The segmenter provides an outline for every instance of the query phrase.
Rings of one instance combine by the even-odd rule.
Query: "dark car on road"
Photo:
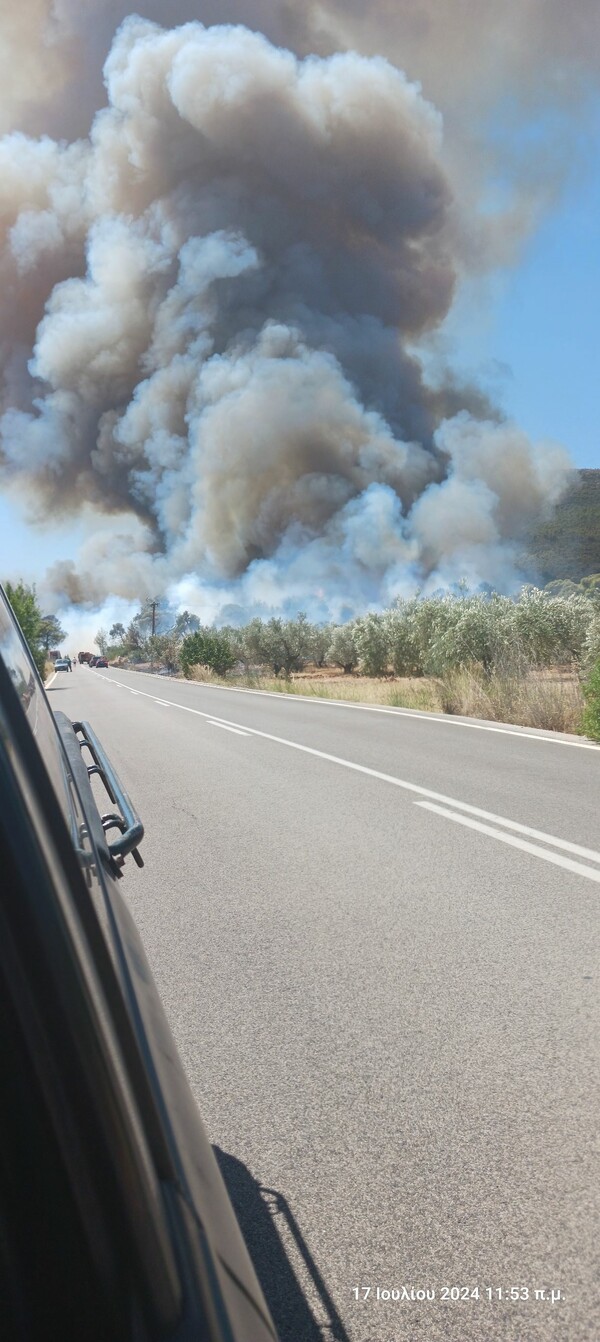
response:
[[[2,1070],[0,1089],[0,1334],[14,1342],[268,1342],[276,1337],[270,1316],[184,1073],[135,927],[120,889],[124,861],[141,863],[143,826],[92,727],[51,708],[23,639],[0,588],[0,1022]]]
[[[94,664],[96,668],[108,668],[108,662],[104,657],[99,657],[94,660]]]

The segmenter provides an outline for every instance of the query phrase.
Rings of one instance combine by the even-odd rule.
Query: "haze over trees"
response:
[[[164,631],[143,637],[147,619],[143,608],[126,630],[121,623],[97,632],[95,643],[109,659],[126,659],[133,662],[160,662],[187,675],[196,664],[222,675],[237,666],[246,672],[252,666],[288,678],[310,664],[319,669],[329,666],[341,667],[347,675],[358,669],[362,675],[377,677],[392,675],[403,677],[440,676],[451,670],[477,664],[487,676],[501,667],[541,667],[559,664],[583,666],[600,654],[600,576],[595,575],[578,584],[569,583],[567,591],[524,587],[515,599],[484,590],[473,594],[461,589],[428,597],[399,598],[388,610],[367,613],[341,626],[312,624],[302,611],[294,618],[254,618],[243,628],[202,626],[198,617],[187,612],[173,617],[163,605],[155,618]]]
[[[194,612],[177,612],[159,600],[144,603],[126,628],[121,621],[98,631],[94,643],[109,661],[120,665],[144,665],[193,678],[199,670],[222,679],[234,674],[253,678],[271,675],[284,684],[310,666],[315,676],[337,667],[349,678],[354,672],[371,679],[435,680],[443,690],[441,703],[450,712],[467,712],[456,689],[462,675],[471,676],[471,688],[492,699],[501,685],[524,686],[530,678],[550,668],[568,670],[582,683],[587,702],[581,721],[589,736],[600,733],[600,573],[577,582],[556,580],[545,589],[525,586],[514,599],[485,589],[471,594],[464,586],[427,597],[398,598],[387,610],[368,612],[342,625],[313,624],[302,611],[294,618],[254,618],[244,626],[203,626]],[[34,587],[21,581],[4,587],[42,677],[50,644],[60,643],[66,634],[56,617],[42,615]],[[504,692],[504,721],[511,721],[509,700]]]
[[[207,627],[188,611],[176,616],[163,604],[154,618],[165,631],[144,638],[144,607],[124,632],[124,625],[114,625],[109,633],[122,639],[118,645],[109,645],[105,631],[98,632],[96,643],[113,660],[149,665],[193,678],[201,672],[221,679],[237,675],[255,682],[272,676],[271,684],[293,685],[291,678],[311,666],[313,676],[323,675],[327,668],[340,668],[346,678],[357,672],[374,680],[436,681],[438,709],[573,731],[580,718],[590,736],[596,731],[598,674],[595,668],[600,665],[600,575],[592,575],[578,583],[552,583],[547,590],[525,586],[515,599],[485,589],[471,594],[464,586],[427,597],[398,598],[387,610],[369,612],[342,625],[313,624],[302,611],[294,618],[254,618],[243,627]],[[580,681],[590,686],[583,718],[581,689],[575,689],[570,707],[540,699],[540,674],[558,666],[571,675],[572,688]],[[530,687],[537,687],[539,703],[532,708]]]

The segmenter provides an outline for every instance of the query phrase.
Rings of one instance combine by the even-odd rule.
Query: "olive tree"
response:
[[[310,657],[317,668],[321,669],[326,665],[332,640],[333,628],[332,624],[316,624],[310,626],[309,639]]]
[[[437,675],[472,665],[479,665],[487,677],[500,667],[507,669],[522,659],[522,651],[516,639],[514,602],[509,598],[494,594],[490,597],[484,594],[446,598],[440,603],[427,656],[428,670]]]
[[[327,655],[328,660],[336,666],[342,667],[345,674],[351,674],[359,662],[359,652],[356,641],[354,623],[338,626],[334,629]]]
[[[422,617],[430,604],[415,598],[409,601],[398,599],[391,610],[385,613],[385,620],[388,651],[394,673],[399,676],[417,676],[423,673],[424,665],[424,622]]]
[[[592,601],[581,592],[565,595],[554,595],[531,586],[522,589],[514,608],[515,635],[527,659],[534,665],[546,665],[560,661],[579,662],[583,653],[586,634],[594,609]]]
[[[162,662],[171,674],[176,673],[179,668],[180,656],[180,649],[177,641],[171,633],[151,636],[144,645],[144,654],[153,662]]]
[[[311,628],[304,613],[299,613],[295,620],[274,617],[266,623],[257,617],[246,627],[245,636],[246,647],[250,658],[262,665],[269,665],[277,677],[282,670],[287,679],[293,671],[301,670],[311,654]]]
[[[367,676],[382,676],[387,673],[390,659],[388,629],[386,620],[383,615],[372,612],[355,620],[355,639],[359,655],[360,668]]]

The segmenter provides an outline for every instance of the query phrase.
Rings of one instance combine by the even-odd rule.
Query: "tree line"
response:
[[[371,612],[343,624],[313,624],[302,611],[294,618],[255,618],[242,628],[202,626],[199,617],[185,610],[169,622],[168,612],[156,602],[146,603],[126,629],[121,623],[97,634],[96,644],[109,659],[125,658],[134,662],[154,662],[189,676],[198,665],[222,677],[237,668],[242,672],[261,671],[287,678],[310,664],[318,668],[339,667],[348,675],[356,671],[373,678],[394,675],[402,677],[441,676],[453,670],[477,664],[487,676],[500,671],[522,672],[529,668],[563,664],[582,667],[600,659],[600,587],[593,583],[565,593],[525,586],[515,599],[492,592],[469,593],[465,588],[428,597],[399,598],[383,612]],[[152,621],[160,632],[150,633]]]
[[[191,677],[198,666],[221,678],[236,670],[248,676],[267,673],[287,678],[310,663],[318,668],[339,667],[348,675],[355,671],[367,676],[441,677],[472,667],[489,680],[502,675],[526,677],[532,669],[565,663],[580,673],[586,705],[581,725],[588,735],[600,741],[600,575],[594,575],[577,584],[553,582],[545,590],[525,586],[515,599],[489,591],[470,593],[464,588],[427,597],[396,600],[388,610],[368,613],[344,624],[311,623],[303,612],[293,618],[254,619],[242,628],[203,626],[198,616],[188,611],[177,613],[158,600],[145,602],[127,627],[118,621],[108,631],[100,629],[94,642],[111,661],[150,662]],[[34,586],[21,582],[3,585],[42,678],[50,650],[67,637],[56,616],[42,613]]]

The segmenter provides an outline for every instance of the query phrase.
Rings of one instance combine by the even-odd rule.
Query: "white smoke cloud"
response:
[[[81,650],[98,655],[99,651],[95,639],[100,628],[107,632],[116,623],[122,623],[126,628],[139,609],[139,605],[110,597],[97,608],[79,608],[70,604],[57,609],[56,614],[67,635],[63,642],[60,650],[76,658]]]
[[[0,469],[5,481],[27,489],[39,516],[77,514],[86,504],[127,521],[97,531],[74,564],[55,565],[49,579],[56,592],[73,601],[101,602],[107,594],[133,599],[163,591],[195,595],[210,609],[233,603],[340,610],[380,601],[404,583],[472,573],[505,586],[513,582],[512,555],[533,519],[560,496],[569,470],[562,450],[533,447],[517,429],[489,419],[490,409],[476,389],[429,388],[413,351],[445,318],[460,278],[467,239],[476,236],[460,210],[444,154],[442,118],[416,85],[388,60],[346,52],[303,59],[246,27],[187,25],[169,30],[135,16],[119,28],[105,65],[107,104],[95,116],[89,133],[71,143],[12,132],[0,142],[0,278],[7,296],[0,318],[3,376]],[[78,12],[65,2],[54,10],[56,51],[79,51],[81,71],[88,67]],[[47,100],[59,108],[61,80],[59,57],[48,66]],[[115,3],[100,8],[103,20],[122,16]]]

